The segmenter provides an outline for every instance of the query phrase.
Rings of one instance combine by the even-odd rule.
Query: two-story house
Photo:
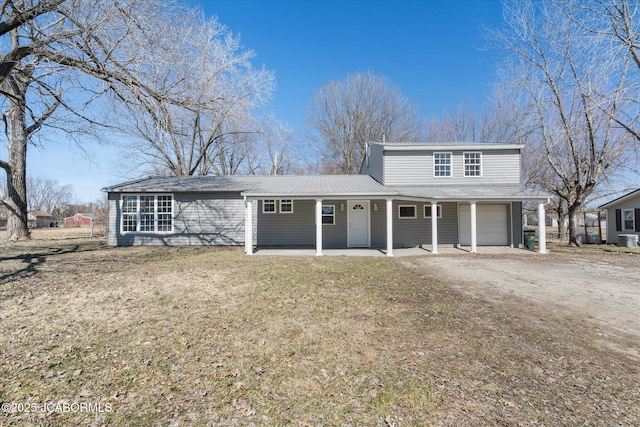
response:
[[[391,257],[395,248],[422,246],[437,254],[439,246],[466,246],[474,253],[480,245],[501,245],[518,247],[522,245],[522,202],[535,201],[542,219],[549,195],[528,189],[521,184],[520,160],[522,145],[480,143],[464,144],[392,143],[369,143],[360,175],[289,176],[153,177],[124,183],[103,189],[108,193],[109,207],[108,243],[112,245],[245,245],[245,253],[252,254],[255,246],[315,247],[317,255],[322,255],[323,248],[369,247],[383,249]],[[544,230],[540,231],[540,251],[545,252]]]

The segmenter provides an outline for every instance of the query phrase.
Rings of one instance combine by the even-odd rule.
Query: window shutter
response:
[[[621,209],[617,209],[615,210],[616,226],[616,231],[622,231],[622,216]]]
[[[634,210],[635,216],[635,231],[640,231],[640,209],[636,209]]]

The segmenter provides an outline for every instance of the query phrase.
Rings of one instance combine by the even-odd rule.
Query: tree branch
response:
[[[46,13],[54,11],[56,7],[67,0],[57,0],[45,1],[41,1],[35,6],[22,12],[18,13],[7,20],[0,22],[0,36],[5,34],[12,30],[17,28],[36,17]]]

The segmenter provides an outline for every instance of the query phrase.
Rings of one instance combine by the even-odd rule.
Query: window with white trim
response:
[[[464,158],[464,176],[467,177],[478,176],[482,176],[482,169],[481,152],[466,152],[463,154]]]
[[[155,196],[141,195],[139,198],[139,231],[144,232],[151,232],[155,231]]]
[[[451,153],[433,153],[434,165],[434,177],[452,177],[451,168]]]
[[[137,231],[138,205],[138,196],[124,195],[126,196],[122,196],[122,210],[121,227],[123,232],[128,232]]]
[[[121,201],[121,230],[123,233],[130,232],[145,232],[149,233],[162,232],[173,232],[173,195],[145,195],[123,195]]]
[[[262,201],[262,212],[265,213],[275,213],[276,211],[276,200],[274,199],[266,199]]]
[[[622,230],[625,231],[635,231],[635,225],[634,210],[632,209],[626,210],[628,209],[623,209],[622,212]]]
[[[431,218],[432,214],[432,206],[430,205],[424,205],[424,218]],[[437,216],[438,218],[442,218],[442,209],[441,211],[442,206],[441,205],[437,205]]]
[[[172,195],[158,195],[156,201],[157,199],[157,232],[171,232],[173,228],[172,225]]]
[[[398,208],[398,217],[402,219],[417,218],[416,211],[416,205],[399,205]]]
[[[284,199],[280,200],[280,213],[293,213],[293,200],[289,199]]]
[[[335,205],[323,205],[322,208],[322,224],[325,225],[334,225],[335,223]]]

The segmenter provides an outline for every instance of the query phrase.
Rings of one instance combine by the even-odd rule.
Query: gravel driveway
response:
[[[453,278],[454,287],[475,297],[504,302],[517,303],[515,309],[534,312],[543,317],[545,313],[592,324],[608,347],[617,348],[640,358],[640,254],[612,253],[585,248],[581,249],[558,247],[547,255],[529,253],[502,255],[440,255],[436,260],[431,257],[414,258],[409,262],[415,266],[426,265],[432,273],[434,269],[445,277]]]

